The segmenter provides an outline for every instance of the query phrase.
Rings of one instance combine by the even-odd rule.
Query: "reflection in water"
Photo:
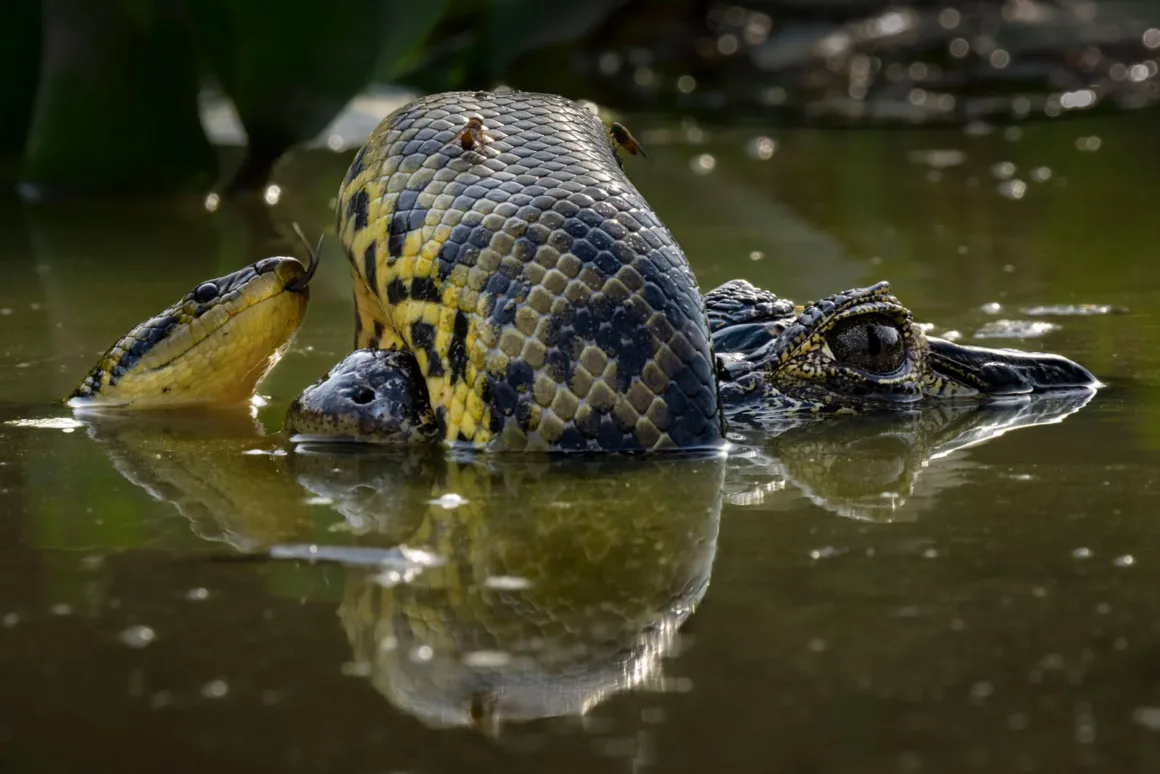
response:
[[[205,412],[185,411],[132,412],[77,411],[78,418],[87,424],[90,437],[99,442],[116,469],[130,482],[148,492],[155,499],[172,503],[189,522],[195,534],[207,541],[223,542],[244,552],[307,534],[313,525],[309,507],[287,473],[279,439],[261,436],[259,423],[246,410]]]
[[[609,696],[634,688],[662,689],[661,662],[678,645],[678,631],[708,589],[723,502],[753,506],[790,483],[816,504],[845,517],[891,522],[923,476],[934,481],[932,493],[955,483],[940,460],[957,450],[996,438],[1009,430],[1060,421],[1086,404],[1088,394],[974,408],[945,406],[910,414],[868,415],[756,428],[734,439],[744,443],[732,457],[667,459],[631,457],[569,459],[511,456],[448,458],[438,449],[385,450],[343,445],[302,445],[288,452],[277,438],[261,437],[250,415],[84,415],[90,432],[125,478],[178,508],[198,534],[260,557],[338,562],[348,568],[339,616],[353,652],[354,666],[392,705],[434,727],[467,726],[494,735],[507,722],[583,714]],[[325,532],[327,545],[319,545],[309,505],[327,505],[341,518]]]
[[[742,506],[759,505],[775,492],[791,483],[816,505],[846,518],[879,522],[914,519],[914,510],[899,514],[923,476],[927,496],[957,483],[951,466],[943,460],[955,452],[996,438],[1012,430],[1060,422],[1086,405],[1095,393],[1086,391],[1007,402],[998,402],[980,407],[950,404],[926,407],[918,411],[832,417],[822,420],[769,420],[762,429],[765,439],[754,430],[737,438],[750,446],[731,462],[727,483],[727,501]]]
[[[716,545],[725,459],[491,460],[434,463],[434,480],[414,465],[400,465],[398,455],[368,456],[317,451],[292,457],[299,482],[331,500],[356,525],[374,524],[394,540],[436,552],[446,564],[412,574],[351,569],[340,613],[358,665],[369,673],[372,684],[395,705],[434,726],[469,725],[494,734],[502,721],[582,714],[606,697],[633,687],[659,685],[660,661],[676,642],[678,629],[707,590]]]

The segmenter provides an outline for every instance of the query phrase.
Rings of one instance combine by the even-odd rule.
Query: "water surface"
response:
[[[1091,399],[774,427],[739,434],[727,459],[549,462],[532,458],[454,459],[425,452],[357,454],[324,448],[289,450],[277,434],[288,401],[347,352],[352,339],[349,277],[331,238],[303,332],[261,391],[269,403],[252,416],[73,419],[58,403],[112,341],[201,281],[263,256],[291,251],[289,223],[328,229],[333,198],[350,153],[305,152],[280,170],[278,203],[166,206],[0,202],[8,275],[0,286],[0,504],[0,769],[234,771],[695,771],[762,764],[788,771],[1152,771],[1160,761],[1160,628],[1154,612],[1160,554],[1158,289],[1154,267],[1160,221],[1150,214],[1160,190],[1154,114],[969,131],[781,131],[630,122],[651,153],[628,171],[683,244],[703,288],[740,276],[799,302],[882,279],[937,333],[973,334],[1000,321],[1054,323],[1040,338],[978,342],[1061,352],[1090,367],[1109,386]],[[1117,314],[1032,317],[1032,306],[1110,304]],[[246,558],[275,546],[281,559]]]

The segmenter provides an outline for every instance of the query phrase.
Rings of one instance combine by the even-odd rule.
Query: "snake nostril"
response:
[[[369,388],[361,385],[350,393],[349,398],[353,403],[360,405],[365,405],[373,401],[375,396],[374,391]]]

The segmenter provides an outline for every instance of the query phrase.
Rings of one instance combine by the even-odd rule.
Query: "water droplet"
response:
[[[434,656],[434,651],[432,647],[428,645],[421,645],[414,649],[411,654],[412,660],[420,662],[429,662]]]
[[[156,637],[154,630],[147,626],[141,625],[132,626],[122,631],[119,636],[120,641],[127,646],[133,648],[144,648],[153,642]]]
[[[447,493],[437,498],[428,502],[428,504],[437,506],[447,510],[452,510],[468,503],[470,501],[455,493]]]
[[[993,165],[991,169],[992,174],[997,178],[1004,180],[1011,178],[1017,170],[1016,165],[1009,161],[1004,161]]]
[[[6,628],[12,628],[18,624],[20,620],[20,615],[14,612],[11,612],[4,615],[0,622]]]
[[[493,576],[485,579],[484,584],[486,588],[497,590],[523,590],[531,587],[531,582],[527,579],[514,576]]]
[[[1078,559],[1086,559],[1091,558],[1092,552],[1090,548],[1084,547],[1075,548],[1071,553],[1072,557]]]
[[[213,699],[224,698],[229,692],[229,687],[227,681],[223,679],[217,679],[207,683],[202,687],[201,692],[202,696]]]
[[[963,335],[960,331],[952,329],[944,332],[941,338],[945,340],[953,342],[961,339]]]
[[[817,653],[824,652],[826,649],[826,642],[820,638],[815,638],[810,640],[807,646],[811,651]]]
[[[210,193],[205,197],[204,204],[204,208],[209,212],[214,212],[220,207],[220,196],[216,193]]]
[[[1102,143],[1101,139],[1097,136],[1084,136],[1076,139],[1075,146],[1077,150],[1085,152],[1093,152],[1098,150]]]
[[[327,144],[330,149],[336,152],[343,150],[345,146],[344,138],[336,133],[334,134],[330,134],[327,139]]]
[[[186,594],[186,599],[193,601],[203,601],[209,597],[209,590],[203,587],[196,587],[189,590]]]
[[[271,184],[266,187],[264,194],[264,201],[271,206],[276,205],[279,201],[283,190],[277,184]]]
[[[327,497],[318,496],[309,498],[304,501],[306,505],[321,505],[323,506],[332,505],[334,501]]]
[[[767,160],[771,159],[777,148],[777,142],[768,136],[760,136],[751,139],[747,144],[746,149],[747,154],[752,158],[759,160]]]
[[[990,54],[989,61],[992,67],[999,69],[1006,68],[1010,63],[1011,59],[1010,54],[1005,50],[1001,49],[997,49]]]
[[[1030,177],[1036,182],[1042,183],[1049,181],[1052,175],[1052,171],[1049,167],[1043,166],[1032,169]]]
[[[836,548],[832,546],[826,546],[821,548],[812,550],[809,553],[810,558],[816,560],[826,558],[832,558],[838,556],[841,552]]]
[[[690,160],[690,167],[694,174],[701,175],[706,175],[712,172],[716,165],[716,160],[714,156],[707,154],[699,154]]]
[[[69,616],[73,611],[71,605],[61,603],[53,605],[50,609],[50,611],[53,615],[62,616]]]
[[[763,252],[755,250],[750,252],[749,257],[750,261],[760,261],[765,257]]]
[[[1153,49],[1160,48],[1160,29],[1152,28],[1146,30],[1142,37],[1142,41],[1146,47]]]
[[[1117,557],[1113,560],[1113,564],[1117,567],[1129,567],[1135,565],[1135,558],[1131,555],[1124,555]]]
[[[928,559],[932,559],[936,558],[940,555],[937,550],[933,548],[928,548],[922,552],[922,557]]]
[[[677,80],[676,85],[678,90],[682,93],[688,94],[695,90],[696,86],[696,79],[690,75],[682,75]]]
[[[945,8],[938,14],[938,23],[945,29],[950,30],[954,29],[959,25],[961,18],[960,12],[956,9],[952,8]]]
[[[473,668],[484,668],[497,669],[506,666],[511,660],[511,655],[503,651],[496,651],[482,650],[480,651],[475,651],[464,654],[462,661],[463,665]]]
[[[997,302],[989,302],[982,305],[981,311],[986,314],[998,314],[1001,310],[1001,305]]]

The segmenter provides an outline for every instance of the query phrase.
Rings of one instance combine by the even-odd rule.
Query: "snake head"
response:
[[[204,404],[241,403],[251,398],[255,387],[282,356],[304,317],[309,297],[307,269],[292,257],[269,257],[225,276],[199,283],[173,305],[129,331],[108,350],[66,400],[73,407],[163,408]]]

